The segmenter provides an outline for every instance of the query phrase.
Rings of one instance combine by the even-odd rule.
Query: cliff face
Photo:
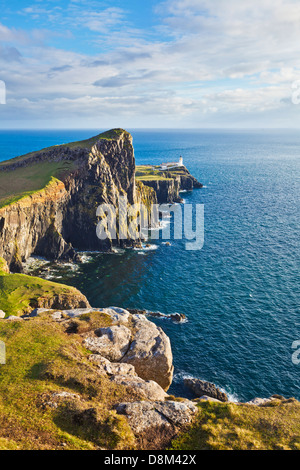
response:
[[[185,167],[181,167],[176,170],[160,172],[159,176],[151,178],[146,178],[140,177],[139,180],[141,182],[146,186],[154,189],[157,197],[158,203],[162,204],[165,203],[173,204],[174,203],[182,202],[179,192],[183,190],[192,190],[197,188],[201,188],[204,186],[193,177]]]
[[[180,189],[180,181],[177,177],[173,179],[159,179],[155,180],[143,181],[143,184],[153,189],[154,190],[159,204],[167,203],[171,204],[182,201],[179,194]]]
[[[74,258],[76,255],[73,247],[84,250],[110,250],[113,244],[127,245],[133,242],[129,240],[99,240],[96,234],[96,227],[99,221],[95,211],[100,204],[107,203],[117,207],[119,195],[127,196],[129,205],[142,200],[146,194],[148,202],[153,198],[156,203],[155,194],[141,188],[137,193],[135,182],[135,161],[131,135],[121,129],[116,131],[108,138],[94,138],[89,141],[60,146],[34,153],[23,159],[15,159],[1,166],[0,170],[5,172],[8,178],[14,178],[14,169],[38,165],[42,162],[61,162],[65,165],[69,163],[72,169],[59,178],[53,178],[45,188],[5,206],[0,209],[0,254],[8,263],[12,271],[21,271],[22,262],[34,253],[51,259],[66,258]]]
[[[22,263],[32,254],[43,256],[49,259],[77,259],[75,249],[109,251],[113,245],[130,246],[139,242],[129,239],[120,239],[117,226],[117,235],[115,240],[108,238],[101,240],[97,237],[96,228],[99,222],[96,212],[99,205],[108,204],[114,206],[118,219],[118,206],[119,196],[126,196],[129,205],[141,202],[150,210],[151,204],[180,202],[180,190],[203,187],[184,167],[165,172],[156,172],[155,177],[135,179],[136,168],[131,134],[121,129],[116,129],[84,141],[51,147],[0,164],[0,178],[3,186],[7,187],[7,193],[0,191],[0,256],[8,262],[11,272],[22,272]],[[37,189],[35,176],[44,177],[43,189]],[[52,176],[49,182],[49,167]],[[28,180],[33,184],[28,189]]]

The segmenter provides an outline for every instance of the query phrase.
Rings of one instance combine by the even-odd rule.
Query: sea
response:
[[[149,240],[149,246],[139,250],[117,250],[114,254],[94,253],[83,253],[83,262],[77,266],[70,263],[51,265],[42,260],[33,260],[31,269],[45,278],[75,286],[85,294],[93,307],[115,306],[141,309],[164,314],[182,313],[186,315],[186,321],[178,324],[167,318],[151,318],[171,339],[174,361],[174,381],[168,393],[184,396],[190,396],[183,384],[184,377],[193,377],[212,382],[227,392],[232,400],[246,401],[256,397],[268,397],[274,394],[300,399],[298,348],[300,344],[299,286],[300,130],[142,130],[128,129],[133,134],[136,164],[159,164],[166,161],[177,161],[182,155],[185,166],[205,187],[194,191],[182,193],[183,205],[204,205],[204,243],[202,249],[186,250],[186,239],[171,239],[168,246],[163,239]],[[89,138],[102,130],[78,130],[0,131],[0,160],[4,160],[51,145]]]

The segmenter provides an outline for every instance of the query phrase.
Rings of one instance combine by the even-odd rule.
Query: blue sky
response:
[[[168,0],[89,1],[77,0],[15,1],[0,1],[0,79],[6,84],[7,102],[0,105],[1,128],[53,128],[164,127],[168,128],[243,127],[298,127],[300,123],[300,105],[293,104],[293,93],[299,88],[300,70],[300,2],[296,0]]]

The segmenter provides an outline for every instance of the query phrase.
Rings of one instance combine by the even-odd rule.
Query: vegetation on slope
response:
[[[68,162],[64,161],[59,163],[51,162],[45,162],[22,168],[15,169],[14,172],[0,172],[0,208],[4,207],[17,201],[25,197],[33,194],[46,188],[52,181],[56,181],[72,170],[74,167],[74,162]]]
[[[42,279],[37,277],[29,276],[22,274],[11,274],[6,272],[7,266],[4,260],[0,257],[0,309],[4,311],[7,315],[13,315],[18,316],[31,311],[36,307],[46,305],[55,298],[61,298],[62,301],[72,303],[73,299],[79,299],[83,296],[76,288]]]
[[[118,129],[113,129],[102,133],[92,138],[81,141],[74,142],[62,145],[70,148],[74,148],[78,147],[83,148],[91,148],[97,141],[101,139],[108,140],[114,140],[119,138],[122,134],[126,134],[128,135],[130,134],[123,129],[117,128]]]
[[[129,449],[161,449],[169,445],[174,450],[215,450],[300,449],[300,403],[293,399],[278,399],[265,406],[226,403],[202,402],[198,403],[199,411],[192,425],[188,427],[170,444],[171,435],[165,435],[165,430],[153,428],[146,435],[134,436],[125,417],[115,413],[115,405],[121,402],[136,401],[143,399],[133,389],[114,383],[106,376],[99,374],[96,365],[88,360],[89,352],[82,344],[82,337],[96,328],[111,326],[111,317],[103,312],[94,312],[75,319],[64,318],[56,322],[46,312],[37,318],[12,322],[0,319],[0,340],[6,343],[6,365],[0,365],[0,449]]]
[[[211,402],[199,403],[199,413],[194,424],[173,442],[172,449],[193,450],[300,450],[300,403],[294,399],[279,399],[263,406],[257,406],[242,404],[222,404]]]
[[[121,129],[113,129],[108,131],[101,133],[89,139],[58,145],[48,147],[35,151],[29,153],[24,155],[18,156],[9,160],[0,162],[0,168],[9,164],[14,164],[20,161],[25,160],[29,158],[37,155],[42,152],[48,152],[46,151],[57,149],[61,147],[62,149],[66,147],[71,148],[91,148],[97,141],[101,139],[110,140],[118,139],[123,133],[128,134],[125,130]]]
[[[159,166],[145,165],[141,165],[136,167],[136,179],[139,181],[164,180],[168,180],[176,178],[178,176],[187,176],[187,170],[182,168],[176,168],[169,170],[161,171]]]
[[[97,368],[87,358],[88,352],[81,344],[80,334],[71,334],[72,319],[62,323],[51,320],[46,315],[26,321],[10,322],[6,320],[0,320],[0,339],[6,343],[6,365],[0,365],[0,449],[97,449],[101,448],[112,449],[133,448],[135,444],[134,437],[124,417],[116,414],[112,407],[123,400],[131,401],[140,398],[123,386],[113,384],[108,378],[97,373]],[[78,321],[78,333],[97,327],[105,327],[110,325],[110,317],[100,312],[96,312]],[[64,392],[75,395],[54,398],[52,394]]]
[[[159,167],[155,167],[148,165],[142,165],[136,167],[136,180],[138,181],[163,180],[167,180],[172,179],[170,175],[170,177],[166,177],[165,173],[159,171]]]
[[[21,156],[12,159],[8,161],[0,162],[0,208],[17,201],[21,198],[32,194],[46,187],[53,178],[63,179],[71,172],[76,169],[76,161],[70,160],[65,160],[58,162],[52,161],[47,161],[35,162],[19,168],[15,168],[10,171],[9,170],[1,171],[1,167],[15,164],[51,150],[61,148],[62,150],[66,147],[71,148],[90,148],[100,139],[110,140],[117,139],[123,134],[129,134],[121,129],[113,129],[86,140],[50,147]]]

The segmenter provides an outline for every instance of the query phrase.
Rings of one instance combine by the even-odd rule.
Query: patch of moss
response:
[[[189,450],[300,450],[300,403],[293,399],[281,401],[276,399],[270,406],[261,406],[229,404],[222,404],[210,402],[199,403],[199,412],[194,423],[190,428],[175,439],[172,444],[172,449]]]
[[[2,271],[3,275],[4,273],[8,273],[8,266],[6,262],[3,258],[0,257],[0,275]]]

